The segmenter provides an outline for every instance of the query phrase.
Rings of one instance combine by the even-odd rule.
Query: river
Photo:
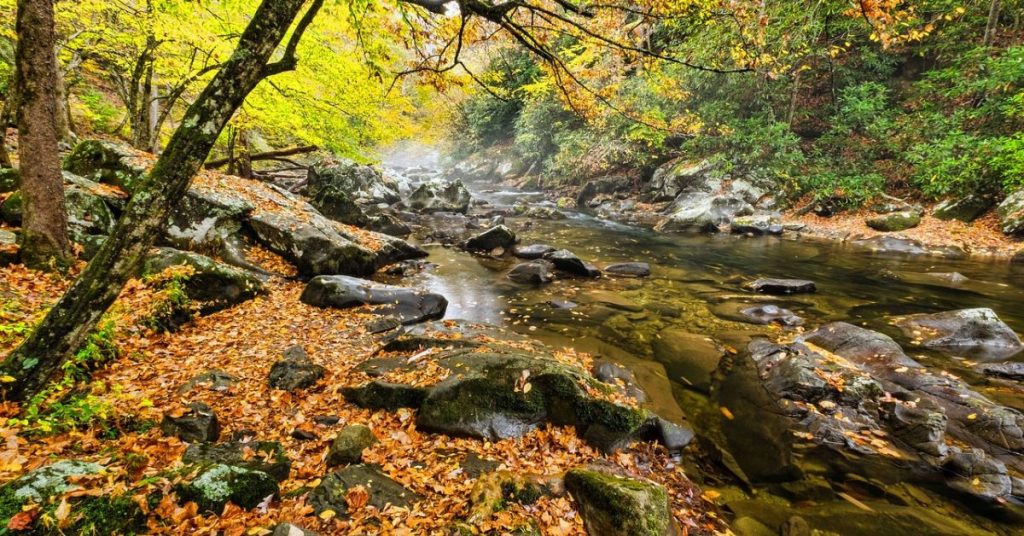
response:
[[[447,317],[503,325],[558,347],[569,347],[618,361],[632,368],[651,395],[651,408],[678,420],[687,419],[698,433],[702,455],[684,461],[691,476],[737,514],[733,529],[742,534],[760,534],[798,514],[813,528],[845,534],[1010,534],[1022,528],[975,514],[965,506],[933,492],[859,470],[836,474],[835,468],[804,467],[804,477],[796,482],[751,485],[730,473],[730,457],[756,455],[757,448],[721,453],[716,428],[724,414],[709,402],[707,379],[694,376],[692,356],[680,363],[679,353],[700,354],[699,360],[715,359],[724,351],[742,351],[754,337],[791,338],[800,330],[738,322],[737,311],[747,306],[770,303],[787,308],[804,318],[807,329],[838,319],[886,333],[902,345],[908,354],[928,367],[961,377],[984,395],[1011,408],[1024,409],[1024,396],[1016,385],[988,380],[972,368],[973,360],[924,351],[889,323],[893,315],[978,307],[992,308],[1015,332],[1024,334],[1024,268],[1007,263],[872,254],[833,242],[744,236],[668,235],[596,218],[580,212],[565,211],[566,219],[530,221],[508,218],[523,244],[542,243],[569,250],[600,267],[616,262],[641,261],[651,264],[652,274],[647,278],[562,279],[543,287],[511,283],[504,275],[519,260],[472,256],[459,250],[426,244],[433,266],[404,282],[440,293],[449,300]],[[766,297],[743,290],[743,284],[759,277],[801,278],[816,281],[817,293],[787,297]],[[518,203],[550,205],[540,193],[489,190],[469,185],[475,196],[500,209]],[[969,279],[953,288],[926,274],[958,272]],[[1024,353],[1010,359],[1024,360]]]

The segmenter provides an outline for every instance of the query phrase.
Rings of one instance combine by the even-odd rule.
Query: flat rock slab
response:
[[[561,249],[545,254],[543,258],[553,263],[556,269],[571,274],[584,277],[600,277],[601,271],[594,266],[581,260],[573,253],[565,249]]]
[[[415,502],[422,499],[419,495],[407,489],[374,467],[366,465],[353,465],[326,475],[318,486],[309,493],[307,500],[318,515],[327,510],[332,510],[339,515],[347,515],[348,511],[347,495],[350,489],[360,486],[368,492],[369,496],[367,504],[381,510],[389,505],[402,508],[408,508]]]
[[[747,285],[753,291],[766,294],[781,295],[812,293],[816,292],[816,285],[813,281],[798,279],[760,278]]]
[[[539,259],[549,253],[556,251],[556,248],[548,245],[540,244],[533,244],[525,246],[517,246],[513,251],[513,255],[516,257],[529,260]]]
[[[383,284],[348,276],[316,276],[306,287],[301,297],[302,302],[313,306],[343,308],[356,307],[365,305],[378,306],[373,309],[376,314],[396,316],[403,324],[411,324],[443,317],[448,305],[447,300],[441,295],[413,289]]]
[[[644,262],[626,262],[622,263],[611,264],[605,267],[604,272],[609,275],[620,277],[632,277],[637,278],[648,277],[651,273],[651,269],[649,264]]]
[[[549,261],[537,259],[533,261],[516,265],[507,275],[508,279],[517,283],[528,284],[542,284],[549,283],[556,278],[552,272],[554,265]]]
[[[924,346],[962,357],[968,357],[978,359],[1004,359],[1020,352],[1024,347],[1016,333],[1000,319],[992,309],[984,308],[975,308],[941,312],[942,313],[912,315],[899,318],[895,322],[907,336],[922,342]]]

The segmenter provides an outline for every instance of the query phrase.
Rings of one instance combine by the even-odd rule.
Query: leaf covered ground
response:
[[[585,443],[568,427],[546,427],[516,439],[493,442],[419,432],[412,409],[395,412],[363,410],[346,401],[339,389],[366,381],[353,367],[372,355],[380,344],[363,327],[372,316],[363,311],[313,308],[298,301],[304,284],[289,277],[295,270],[273,254],[257,250],[252,257],[268,270],[280,274],[269,281],[269,294],[194,321],[167,335],[140,326],[139,318],[159,296],[147,283],[133,282],[108,314],[115,320],[118,357],[93,373],[91,381],[77,382],[41,404],[42,411],[71,392],[84,395],[94,415],[74,422],[39,418],[16,418],[20,407],[4,405],[0,467],[0,483],[57,460],[70,458],[101,463],[107,468],[105,474],[79,482],[80,489],[66,493],[37,523],[67,524],[76,517],[74,495],[127,494],[143,505],[148,494],[163,497],[156,506],[146,505],[148,531],[159,534],[266,534],[277,522],[288,521],[322,534],[447,534],[452,523],[468,515],[473,484],[459,463],[470,452],[516,474],[552,475],[601,458],[668,487],[674,515],[688,534],[710,533],[722,528],[714,510],[662,447],[645,442],[606,457]],[[230,503],[220,515],[202,515],[194,503],[181,504],[173,492],[186,445],[176,438],[164,436],[155,424],[166,414],[182,414],[185,402],[204,401],[214,409],[222,426],[221,437],[245,436],[280,442],[293,462],[289,478],[281,483],[281,498],[246,512]],[[379,465],[389,476],[425,498],[411,509],[356,507],[349,518],[313,515],[305,494],[330,471],[324,460],[334,433],[350,423],[369,425],[380,442],[365,451],[365,462]],[[0,270],[0,296],[3,300],[0,356],[9,352],[68,285],[68,281],[13,265]],[[530,506],[513,504],[477,526],[479,533],[505,534],[533,520],[545,534],[583,534],[583,524],[569,496],[543,498]],[[295,394],[268,388],[267,378],[271,365],[280,359],[284,349],[297,343],[326,370],[325,378],[309,389]],[[200,385],[184,393],[179,389],[197,375],[215,368],[239,379],[224,391]],[[448,372],[441,369],[424,369],[408,380],[430,384]],[[589,357],[564,350],[558,358],[585,366]],[[338,416],[338,424],[320,425],[315,417]],[[292,434],[298,430],[315,439],[297,439]]]

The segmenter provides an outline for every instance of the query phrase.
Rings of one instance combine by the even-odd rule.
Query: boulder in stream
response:
[[[540,284],[549,283],[554,280],[554,275],[552,272],[554,265],[550,261],[542,260],[535,260],[530,262],[517,264],[507,275],[508,279],[518,283],[529,284]]]
[[[471,237],[465,243],[465,249],[470,251],[479,252],[489,252],[498,248],[507,249],[513,246],[517,242],[516,234],[510,229],[504,225],[498,225]]]
[[[583,261],[569,250],[562,249],[550,252],[544,255],[543,259],[551,262],[556,269],[574,275],[586,277],[600,277],[601,271],[593,265]]]
[[[747,285],[750,289],[756,292],[765,294],[780,295],[811,293],[816,292],[816,285],[813,281],[798,279],[764,278],[760,278]]]
[[[442,295],[408,288],[382,284],[349,276],[317,276],[308,283],[300,298],[303,303],[321,307],[347,308],[368,305],[375,306],[372,311],[376,314],[396,316],[404,325],[443,317],[449,303]]]
[[[592,465],[585,467],[572,469],[565,474],[565,486],[574,499],[588,534],[606,536],[668,536],[677,533],[669,505],[668,496],[665,488],[653,482],[624,475],[600,465]]]
[[[650,264],[643,262],[625,262],[608,265],[604,268],[604,273],[612,276],[640,278],[650,276],[651,272]]]
[[[908,337],[921,341],[924,346],[937,349],[963,357],[991,359],[1003,359],[1019,353],[1024,347],[1016,333],[998,318],[993,310],[986,308],[973,308],[930,314],[918,314],[897,318],[896,323]]]
[[[471,195],[463,183],[459,180],[435,179],[424,183],[411,193],[405,204],[414,211],[423,212],[449,212],[465,214],[468,210],[472,199]]]
[[[530,260],[540,259],[547,254],[556,251],[556,248],[543,244],[533,244],[525,246],[518,246],[514,248],[513,253],[514,256],[520,258]]]
[[[741,314],[748,322],[758,324],[770,324],[774,323],[789,327],[803,326],[804,320],[789,309],[783,308],[776,305],[767,304],[747,307],[739,311],[740,316]]]
[[[340,192],[346,194],[350,201],[366,204],[386,203],[391,204],[400,200],[398,183],[386,176],[374,167],[331,157],[322,159],[311,167],[305,192],[308,197],[315,199],[322,196],[326,191]]]

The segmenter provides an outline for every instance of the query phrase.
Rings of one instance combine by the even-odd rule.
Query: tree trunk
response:
[[[983,39],[983,46],[987,47],[992,45],[994,40],[998,25],[1001,9],[1001,0],[991,0],[989,12],[984,36]]]
[[[11,168],[13,165],[6,147],[6,132],[7,128],[6,125],[0,125],[0,169]]]
[[[67,221],[62,173],[60,168],[57,93],[58,74],[55,56],[54,9],[53,0],[19,0],[16,25],[18,40],[16,55],[16,81],[20,99],[18,116],[20,185],[24,201],[20,254],[22,261],[28,266],[36,268],[67,268],[73,256],[67,233]]]
[[[8,400],[23,400],[43,390],[46,384],[83,343],[102,315],[115,300],[127,281],[137,273],[144,255],[165,228],[172,207],[186,192],[192,178],[199,170],[222,129],[258,82],[273,71],[267,63],[304,4],[303,0],[263,0],[241,37],[234,53],[188,110],[162,155],[131,198],[111,235],[75,282],[34,331],[0,366],[0,373],[13,376],[17,381],[4,384]],[[302,22],[316,14],[313,7]],[[295,33],[301,38],[301,22]],[[321,2],[314,1],[314,7],[318,8]]]

